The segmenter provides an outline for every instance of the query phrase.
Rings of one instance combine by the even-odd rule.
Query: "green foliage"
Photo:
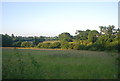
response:
[[[44,37],[40,36],[41,37],[34,37],[33,44],[36,45],[41,42],[45,41]]]
[[[96,44],[93,44],[89,46],[89,50],[94,51],[98,51],[96,50],[100,51],[104,51],[105,49],[105,48],[104,44],[100,44],[94,43]]]
[[[22,42],[21,45],[21,47],[33,47],[33,44],[30,42]]]
[[[74,49],[75,44],[74,43],[66,42],[61,42],[61,48],[64,49]]]
[[[90,42],[94,42],[92,43],[96,42],[98,35],[99,37],[99,32],[95,30],[93,30],[89,32],[88,37],[88,41]]]
[[[39,48],[50,48],[50,43],[40,43],[36,46]]]
[[[13,42],[12,37],[6,34],[4,35],[2,35],[2,47],[12,47]]]
[[[40,43],[35,47],[40,48],[42,47],[42,43]]]
[[[52,48],[60,48],[61,44],[62,43],[56,42],[52,43],[51,43],[49,47]]]
[[[88,35],[90,31],[90,30],[83,31],[79,30],[77,30],[76,33],[77,34],[76,37],[77,40],[87,40],[88,39]]]
[[[99,26],[101,35],[103,34],[107,35],[111,35],[116,33],[116,30],[114,28],[116,27],[113,25],[109,25],[108,27],[104,26]]]
[[[72,44],[70,44],[69,42],[69,48],[67,49],[74,49],[75,44],[70,43]]]
[[[80,48],[78,44],[75,44],[73,48],[75,50],[80,50]]]
[[[61,48],[64,49],[69,49],[69,43],[67,42],[62,42],[61,44]]]
[[[119,45],[118,41],[114,41],[109,43],[106,45],[106,50],[118,50],[118,45]]]
[[[108,36],[104,35],[100,36],[96,42],[98,44],[100,44],[105,45],[107,40],[108,40]]]
[[[59,34],[59,40],[63,42],[71,42],[72,40],[72,36],[68,33],[67,32]]]
[[[20,41],[16,41],[18,42],[14,42],[13,45],[15,47],[20,47],[22,42]]]
[[[43,43],[42,46],[42,48],[49,48],[50,44],[51,43]]]
[[[111,25],[107,26],[109,27],[105,26],[101,26],[99,27],[100,29],[100,33],[96,30],[91,30],[87,29],[86,31],[78,30],[77,29],[76,34],[75,36],[70,35],[70,33],[65,32],[58,35],[60,36],[51,37],[39,36],[38,38],[37,36],[31,37],[13,36],[15,35],[13,34],[10,36],[6,34],[5,35],[1,34],[2,38],[2,46],[5,47],[21,47],[19,46],[26,47],[30,47],[47,48],[52,48],[52,49],[56,48],[69,49],[86,50],[95,50],[93,51],[102,50],[100,51],[108,50],[112,51],[113,50],[117,50],[119,49],[119,45],[118,41],[120,41],[120,29],[115,29],[115,26]],[[56,43],[54,42],[57,41]],[[24,42],[25,41],[27,42]]]

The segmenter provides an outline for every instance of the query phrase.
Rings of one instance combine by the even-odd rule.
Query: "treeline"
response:
[[[74,33],[77,35],[74,36],[70,35],[70,33],[65,32],[58,35],[59,36],[51,37],[47,37],[43,36],[37,37],[38,36],[33,37],[29,37],[15,36],[13,34],[10,36],[6,34],[5,35],[1,34],[2,36],[2,47],[29,47],[46,48],[50,48],[54,49],[56,48],[67,49],[84,50],[90,50],[97,51],[95,50],[102,51],[108,50],[111,51],[118,51],[118,50],[120,46],[120,42],[119,44],[120,38],[120,29],[115,29],[115,26],[111,25],[107,26],[109,27],[103,26],[99,26],[100,30],[100,32],[99,32],[96,30],[91,30],[87,29],[86,31],[78,30]]]
[[[37,44],[42,42],[45,41],[53,41],[58,40],[58,37],[57,36],[53,37],[48,37],[42,36],[38,37],[36,36],[32,37],[34,36],[26,37],[18,36],[14,36],[14,35],[13,33],[10,37],[8,34],[2,35],[4,34],[0,34],[2,37],[2,47],[33,47],[37,46]]]

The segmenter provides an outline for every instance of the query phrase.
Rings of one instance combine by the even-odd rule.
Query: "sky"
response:
[[[2,30],[0,33],[4,34],[6,33],[10,35],[13,34],[19,36],[57,36],[61,33],[65,32],[69,32],[71,35],[75,35],[76,30],[87,30],[85,29],[98,30],[99,32],[99,26],[102,26],[115,25],[116,29],[118,26],[118,2],[2,2]]]

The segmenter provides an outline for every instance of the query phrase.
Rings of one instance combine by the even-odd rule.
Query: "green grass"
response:
[[[3,64],[3,75],[2,73],[3,79],[117,79],[117,63],[116,58],[115,56],[118,54],[114,53],[108,53],[104,52],[90,51],[64,50],[41,50],[23,49],[7,49],[3,48],[2,54]],[[113,56],[110,55],[114,55],[114,58]]]

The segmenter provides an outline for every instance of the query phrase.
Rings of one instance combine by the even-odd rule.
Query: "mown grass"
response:
[[[4,48],[2,52],[3,62],[3,79],[116,79],[117,77],[117,64],[116,57],[117,53],[110,53],[102,52],[90,51],[64,50],[41,50],[23,49],[6,49]],[[112,56],[110,55],[114,55],[114,57]]]

